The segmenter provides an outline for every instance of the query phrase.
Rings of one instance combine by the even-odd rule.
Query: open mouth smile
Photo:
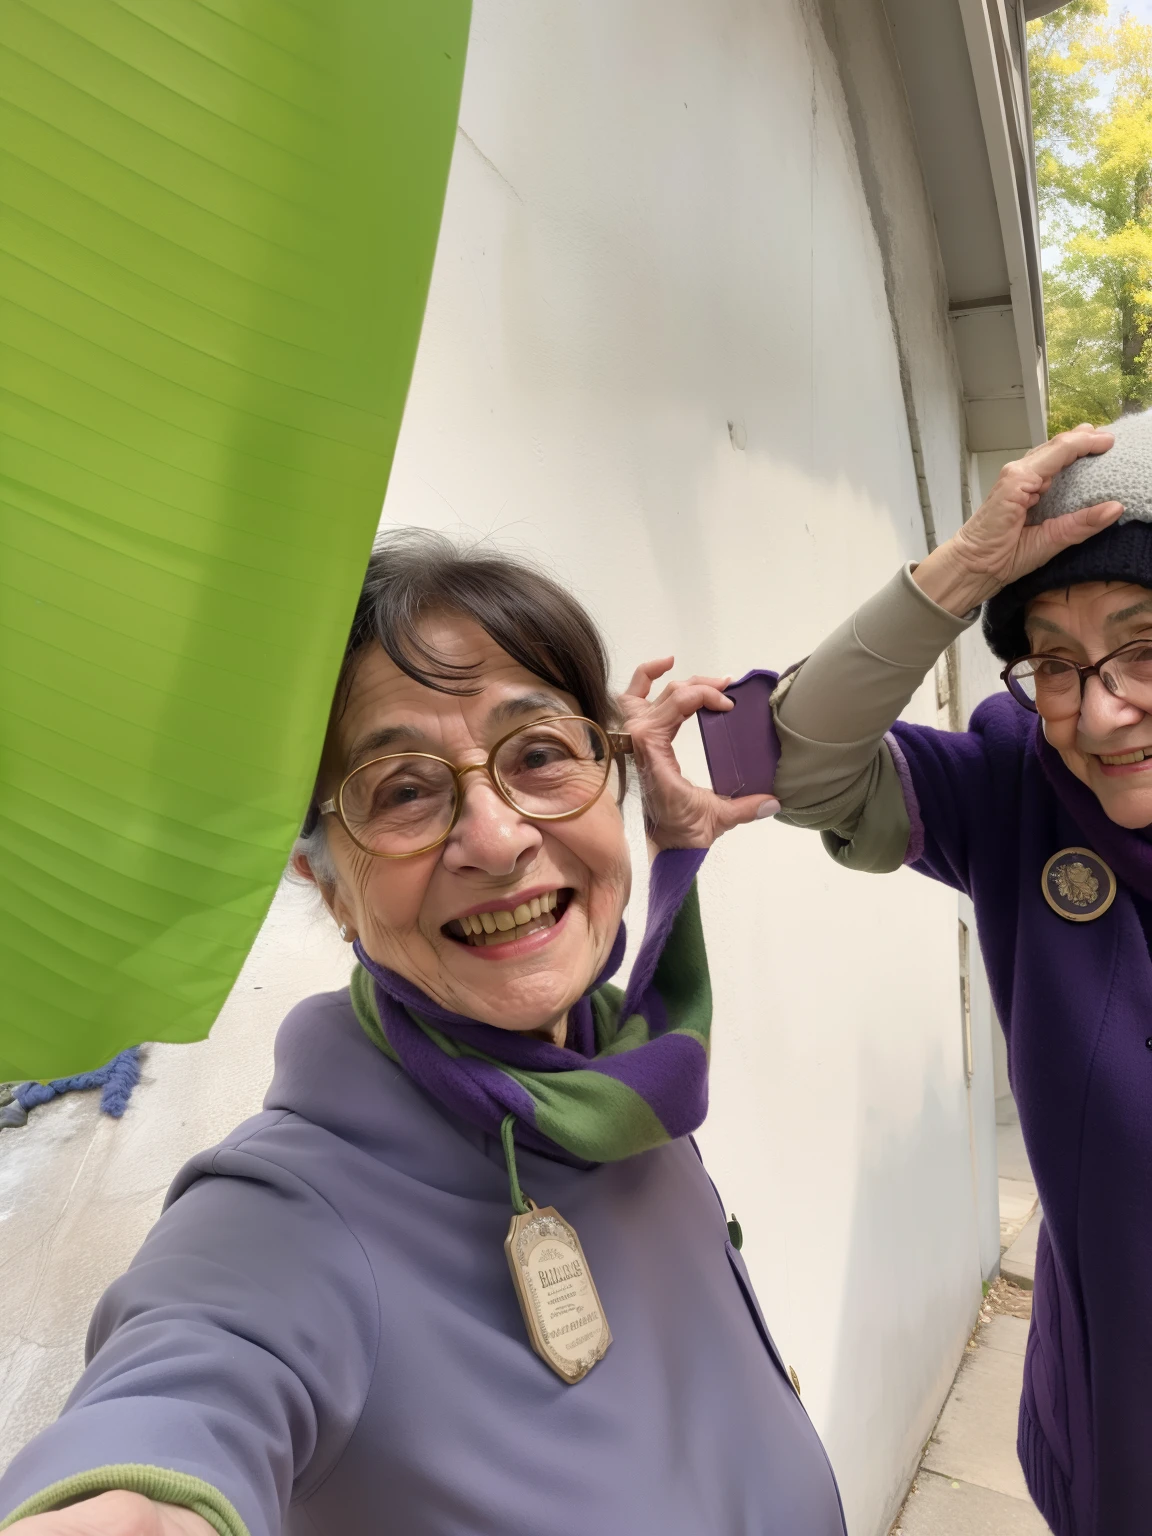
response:
[[[1152,767],[1152,747],[1134,748],[1126,752],[1118,753],[1102,753],[1094,754],[1101,768],[1102,772],[1109,776],[1117,776],[1145,771]]]
[[[444,924],[441,931],[454,941],[475,948],[492,948],[508,944],[554,928],[563,918],[573,894],[572,889],[564,888],[535,893],[508,907],[499,908],[492,906],[455,918]]]

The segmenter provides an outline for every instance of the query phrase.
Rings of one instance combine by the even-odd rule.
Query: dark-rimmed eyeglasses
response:
[[[1027,655],[1012,662],[999,674],[1014,698],[1026,708],[1050,720],[1067,718],[1079,714],[1088,679],[1096,675],[1109,693],[1152,714],[1152,639],[1138,639],[1127,643],[1092,664],[1078,664],[1066,658],[1048,654]]]
[[[484,764],[457,765],[430,753],[412,752],[387,754],[360,764],[345,777],[335,796],[318,805],[320,815],[336,815],[357,847],[375,857],[399,859],[430,851],[446,841],[462,812],[465,775],[477,772],[485,774],[503,800],[526,819],[545,822],[570,820],[589,810],[605,789],[614,763],[632,752],[631,736],[608,732],[589,718],[565,715],[548,717],[519,727],[494,744]]]

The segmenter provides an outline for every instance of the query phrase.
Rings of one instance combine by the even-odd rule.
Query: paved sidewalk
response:
[[[994,1287],[929,1444],[905,1508],[894,1526],[892,1536],[1045,1536],[1049,1529],[1029,1497],[1016,1454],[1016,1428],[1028,1318],[996,1309],[1007,1304],[1016,1314],[1030,1310],[1028,1294],[1001,1282]]]

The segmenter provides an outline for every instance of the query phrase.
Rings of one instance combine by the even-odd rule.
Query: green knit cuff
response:
[[[212,1485],[199,1478],[160,1467],[136,1464],[102,1466],[61,1480],[29,1498],[0,1523],[0,1531],[6,1530],[18,1521],[58,1509],[82,1500],[112,1491],[123,1491],[140,1494],[154,1501],[185,1507],[200,1516],[221,1536],[249,1536],[247,1528],[230,1501]]]

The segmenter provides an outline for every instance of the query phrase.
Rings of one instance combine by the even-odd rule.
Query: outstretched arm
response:
[[[215,1536],[214,1527],[192,1511],[175,1505],[160,1503],[137,1494],[115,1491],[76,1503],[64,1509],[20,1520],[8,1528],[25,1536]]]
[[[721,691],[730,679],[698,677],[668,684],[656,700],[648,699],[654,682],[671,669],[672,657],[640,665],[620,702],[634,744],[650,837],[656,847],[706,847],[730,828],[782,809],[785,821],[829,833],[833,849],[854,841],[853,866],[878,870],[897,867],[904,855],[909,829],[898,771],[883,739],[939,656],[974,619],[979,605],[1001,588],[1114,522],[1123,510],[1119,503],[1104,503],[1029,527],[1025,519],[1056,473],[1082,456],[1105,452],[1115,441],[1111,433],[1085,425],[1055,438],[1004,468],[986,502],[955,536],[914,567],[905,568],[822,643],[777,690],[773,702],[781,748],[773,795],[727,799],[690,783],[680,772],[672,743],[680,726],[699,708],[725,711],[733,706]],[[874,825],[861,828],[866,808]]]
[[[0,1478],[0,1514],[30,1536],[201,1536],[208,1527],[223,1536],[279,1536],[293,1490],[305,1473],[320,1478],[336,1462],[359,1416],[370,1378],[379,1326],[379,1304],[365,1252],[336,1213],[291,1166],[273,1161],[259,1135],[245,1131],[239,1143],[202,1154],[181,1173],[178,1189],[127,1272],[114,1283],[97,1307],[89,1335],[90,1362],[59,1418],[19,1452]]]

